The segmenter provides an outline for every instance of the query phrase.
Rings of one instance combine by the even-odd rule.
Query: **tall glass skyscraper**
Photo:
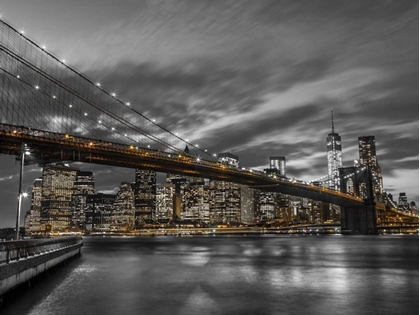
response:
[[[342,166],[342,153],[341,138],[338,133],[334,132],[333,112],[331,109],[332,127],[332,133],[328,134],[328,137],[326,138],[327,148],[328,173],[328,187],[331,189],[339,190],[340,188],[339,170]]]
[[[361,166],[369,166],[369,168],[373,178],[372,182],[374,194],[375,194],[377,198],[381,199],[382,193],[383,181],[380,167],[377,160],[376,151],[376,144],[374,136],[358,136],[359,152],[359,158]]]

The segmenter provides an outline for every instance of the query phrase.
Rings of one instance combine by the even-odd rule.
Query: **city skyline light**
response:
[[[41,0],[34,2],[19,0],[4,0],[0,6],[1,18],[19,30],[41,47],[83,74],[109,93],[170,130],[211,153],[230,152],[239,157],[240,166],[261,170],[270,166],[270,156],[285,156],[287,161],[286,176],[308,181],[328,174],[326,138],[331,131],[330,110],[334,110],[334,130],[341,136],[343,167],[352,166],[358,155],[358,136],[375,136],[378,162],[382,170],[384,189],[397,200],[399,192],[406,192],[409,201],[419,202],[418,144],[419,140],[418,65],[418,3],[411,1],[278,1],[129,1],[116,2],[110,0],[66,1]],[[0,188],[2,195],[0,228],[14,226],[19,169],[14,156],[0,155]],[[94,173],[96,191],[115,194],[122,181],[134,181],[135,170],[76,163],[72,165]],[[39,166],[25,166],[23,189],[29,193],[35,179],[41,176],[42,170]],[[23,202],[22,215],[30,208],[27,200]]]

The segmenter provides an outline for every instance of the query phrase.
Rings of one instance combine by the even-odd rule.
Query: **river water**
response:
[[[0,311],[1,315],[18,314],[44,315],[87,314],[169,314],[174,315],[205,314],[324,314],[381,314],[419,314],[419,236],[386,236],[292,235],[268,236],[183,237],[139,237],[85,238],[81,257],[72,260],[52,273],[40,282],[25,291],[11,303],[4,305]]]

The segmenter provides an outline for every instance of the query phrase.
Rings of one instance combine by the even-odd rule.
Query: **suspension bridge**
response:
[[[346,192],[344,186],[338,191],[300,181],[277,178],[256,170],[229,166],[218,162],[217,156],[166,128],[137,110],[130,101],[124,100],[115,93],[105,90],[100,83],[91,80],[50,53],[4,21],[0,21],[0,153],[20,156],[25,147],[30,149],[32,162],[40,165],[62,162],[82,162],[152,170],[240,183],[259,189],[293,195],[330,203],[342,207],[342,231],[363,234],[378,234],[378,229],[398,225],[418,226],[418,217],[397,209],[391,204],[378,201],[372,193],[365,196]],[[359,171],[365,175],[360,180],[371,186],[372,175],[367,168]],[[359,176],[355,173],[344,175],[348,177]]]

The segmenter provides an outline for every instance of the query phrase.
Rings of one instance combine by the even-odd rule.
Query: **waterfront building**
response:
[[[64,231],[70,228],[71,226],[73,212],[72,207],[72,198],[75,180],[79,169],[60,164],[55,165],[44,167],[42,175],[41,211],[40,225],[44,225],[46,231]]]
[[[135,226],[135,219],[134,192],[132,188],[132,184],[128,182],[122,182],[119,187],[110,220],[110,227],[111,231],[127,232],[132,230]]]
[[[134,200],[136,221],[140,221],[144,219],[151,219],[156,217],[156,172],[151,170],[136,169],[135,173],[134,192]]]
[[[328,186],[330,189],[339,190],[340,188],[339,168],[343,167],[342,166],[342,151],[341,138],[338,133],[335,133],[334,129],[333,112],[331,109],[332,127],[332,132],[326,137],[327,151],[328,177]]]
[[[31,191],[31,207],[30,212],[29,227],[26,232],[26,235],[39,235],[45,233],[45,226],[41,225],[40,219],[41,217],[41,209],[42,187],[42,178],[38,178],[34,180],[34,182]]]
[[[182,202],[181,219],[186,220],[196,221],[209,222],[209,186],[205,184],[205,182],[203,178],[188,177],[184,187],[182,198]]]
[[[207,223],[209,222],[209,188],[208,181],[199,177],[184,176],[176,174],[170,174],[168,173],[166,178],[167,186],[169,185],[173,189],[167,193],[172,193],[172,219],[178,220],[201,221]]]
[[[240,184],[230,182],[222,181],[211,180],[209,185],[210,193],[210,223],[213,224],[223,223],[224,224],[236,223],[241,222],[241,207]]]
[[[376,145],[374,136],[358,136],[359,152],[359,157],[360,165],[369,167],[369,171],[371,172],[372,176],[372,182],[373,192],[376,198],[380,201],[382,201],[382,196],[383,192],[382,188],[383,186],[383,182],[380,165],[379,166],[376,154]]]
[[[156,210],[155,214],[151,219],[158,220],[168,220],[172,219],[173,215],[173,197],[175,189],[175,185],[169,180],[162,184],[158,184],[156,187]]]
[[[114,194],[110,194],[99,193],[87,195],[86,199],[87,207],[85,229],[86,231],[90,231],[111,232],[111,219],[114,212],[114,205],[117,196]]]
[[[276,217],[275,212],[277,207],[276,203],[277,199],[277,193],[257,190],[255,196],[256,209],[255,216],[255,220],[258,222],[263,222],[272,220]]]
[[[209,220],[211,224],[216,224],[220,223],[225,224],[236,224],[241,222],[241,207],[240,184],[230,182],[214,180],[210,180],[209,186],[210,194],[210,207]],[[238,168],[239,166],[239,157],[230,153],[220,153],[218,156],[218,161],[223,164]]]
[[[287,222],[291,220],[292,218],[292,214],[290,206],[290,196],[285,194],[278,193],[276,197],[277,197],[277,206],[275,214],[276,219],[280,222]]]
[[[76,179],[74,183],[72,199],[72,208],[73,212],[72,217],[72,225],[71,227],[81,232],[85,230],[86,216],[88,209],[87,199],[89,195],[93,195],[95,192],[95,187],[93,173],[89,171],[78,171],[76,175]]]
[[[246,185],[240,185],[240,196],[241,218],[241,223],[247,224],[251,224],[255,223],[255,198],[256,190]]]

